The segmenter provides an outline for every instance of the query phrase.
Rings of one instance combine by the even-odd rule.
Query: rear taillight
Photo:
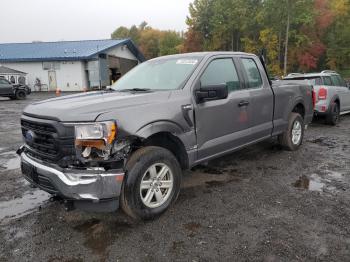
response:
[[[327,99],[327,89],[323,87],[322,86],[319,90],[318,94],[318,98],[319,100],[323,100]]]
[[[312,91],[312,96],[313,108],[315,108],[316,102],[316,93],[314,89]]]

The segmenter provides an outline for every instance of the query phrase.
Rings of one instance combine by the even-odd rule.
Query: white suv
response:
[[[350,87],[339,74],[334,71],[329,70],[325,70],[320,73],[311,73],[305,74],[293,73],[284,78],[284,80],[302,80],[306,81],[313,86],[316,94],[315,115],[326,116],[326,122],[331,125],[336,125],[339,120],[339,116],[342,114],[350,113]]]

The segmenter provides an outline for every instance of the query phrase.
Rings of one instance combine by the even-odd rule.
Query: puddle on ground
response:
[[[7,201],[0,201],[0,220],[5,218],[12,219],[21,217],[29,213],[43,204],[49,199],[51,195],[41,190],[34,190],[36,191],[25,192],[22,197]]]
[[[0,154],[0,170],[12,170],[19,169],[20,167],[20,157],[13,151],[8,151],[10,152],[5,152]]]
[[[310,178],[304,175],[299,178],[294,184],[295,187],[305,189],[312,191],[316,191],[321,192],[323,189],[325,185],[325,183],[321,182],[321,180],[316,174],[312,174]]]
[[[339,172],[328,170],[323,171],[322,173],[324,177],[319,176],[321,175],[315,174],[311,174],[310,177],[304,175],[300,177],[299,178],[293,185],[298,188],[307,189],[307,190],[320,192],[324,191],[328,191],[332,192],[337,190],[340,183],[338,182],[343,182],[344,178],[343,174]],[[330,185],[330,183],[336,184],[337,186]],[[341,190],[346,190],[343,186]]]

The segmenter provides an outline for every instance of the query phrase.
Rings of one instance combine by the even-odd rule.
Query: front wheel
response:
[[[20,100],[24,100],[26,97],[26,92],[24,90],[20,90],[16,92],[16,99]]]
[[[304,133],[304,121],[301,115],[297,113],[292,112],[289,117],[288,126],[287,130],[282,134],[278,137],[279,142],[282,146],[288,150],[292,151],[296,151],[300,146],[302,144]]]
[[[140,149],[133,153],[126,165],[126,179],[123,186],[121,197],[121,206],[125,213],[136,219],[149,220],[157,217],[167,210],[172,203],[177,199],[180,189],[182,172],[179,163],[173,154],[165,148],[149,146]]]

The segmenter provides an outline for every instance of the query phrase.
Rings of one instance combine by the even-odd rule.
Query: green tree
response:
[[[163,31],[161,35],[160,42],[160,46],[159,55],[168,55],[175,54],[179,53],[182,42],[183,44],[183,39],[180,34],[180,33],[173,31]]]
[[[111,38],[114,39],[119,39],[126,38],[130,37],[130,33],[128,28],[123,26],[120,26],[122,27],[118,27],[111,35]]]
[[[350,77],[350,16],[350,0],[332,0],[330,5],[334,16],[334,23],[329,27],[325,36],[325,42],[328,47],[326,53],[325,64],[328,68],[342,72],[344,71],[346,77]]]

